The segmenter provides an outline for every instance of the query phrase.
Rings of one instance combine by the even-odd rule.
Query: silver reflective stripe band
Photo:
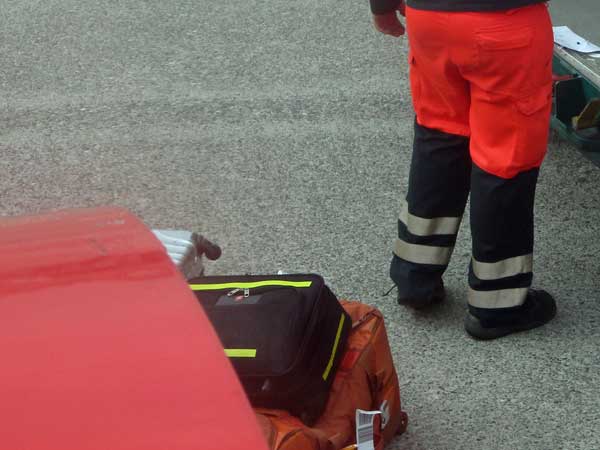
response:
[[[413,244],[408,243],[399,239],[396,239],[394,253],[403,260],[418,264],[445,265],[449,263],[453,248],[454,247],[438,247]]]
[[[472,263],[473,271],[476,277],[481,280],[494,280],[532,272],[533,268],[533,257],[532,253],[527,255],[514,257],[493,263],[486,263],[477,261],[473,258]]]
[[[409,232],[414,235],[419,236],[448,235],[457,235],[460,226],[461,217],[442,217],[429,219],[416,216],[408,212],[408,204],[404,202],[401,210],[400,219],[406,226]]]
[[[494,308],[508,308],[522,305],[524,302],[528,292],[528,288],[518,288],[490,291],[477,291],[470,288],[468,295],[468,303],[472,306],[479,308],[493,309]]]

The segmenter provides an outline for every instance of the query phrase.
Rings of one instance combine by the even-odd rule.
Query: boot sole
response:
[[[420,311],[425,310],[437,304],[442,303],[445,299],[445,295],[441,296],[435,296],[425,301],[419,300],[420,301],[412,300],[398,300],[397,303],[402,306],[409,307],[414,310]]]
[[[502,327],[486,328],[481,326],[480,321],[469,313],[467,315],[465,321],[465,331],[472,337],[479,340],[491,340],[506,336],[514,333],[526,331],[541,327],[553,319],[557,315],[555,310],[552,315],[547,318],[526,324],[507,327]]]

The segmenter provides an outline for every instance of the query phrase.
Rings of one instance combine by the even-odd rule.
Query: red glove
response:
[[[401,0],[396,9],[386,13],[373,15],[374,24],[376,29],[380,32],[391,36],[398,37],[405,34],[405,29],[397,15],[398,10],[403,17],[405,14],[405,1]]]

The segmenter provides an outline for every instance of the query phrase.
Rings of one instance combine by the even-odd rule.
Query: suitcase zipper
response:
[[[244,298],[248,298],[250,294],[250,289],[248,288],[243,288],[245,289],[239,288],[237,288],[227,292],[226,296],[231,297],[239,293],[243,293]]]
[[[251,293],[253,295],[269,293],[276,291],[285,290],[295,290],[298,288],[291,288],[287,286],[264,286],[266,287],[250,288],[237,288],[230,291],[226,294],[229,298],[238,295],[243,294],[245,298],[249,297]]]

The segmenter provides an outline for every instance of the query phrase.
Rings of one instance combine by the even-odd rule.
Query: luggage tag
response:
[[[366,411],[358,409],[356,411],[356,450],[375,450],[375,440],[376,434],[374,429],[377,416],[381,415],[381,411]],[[382,424],[379,420],[379,427]]]

